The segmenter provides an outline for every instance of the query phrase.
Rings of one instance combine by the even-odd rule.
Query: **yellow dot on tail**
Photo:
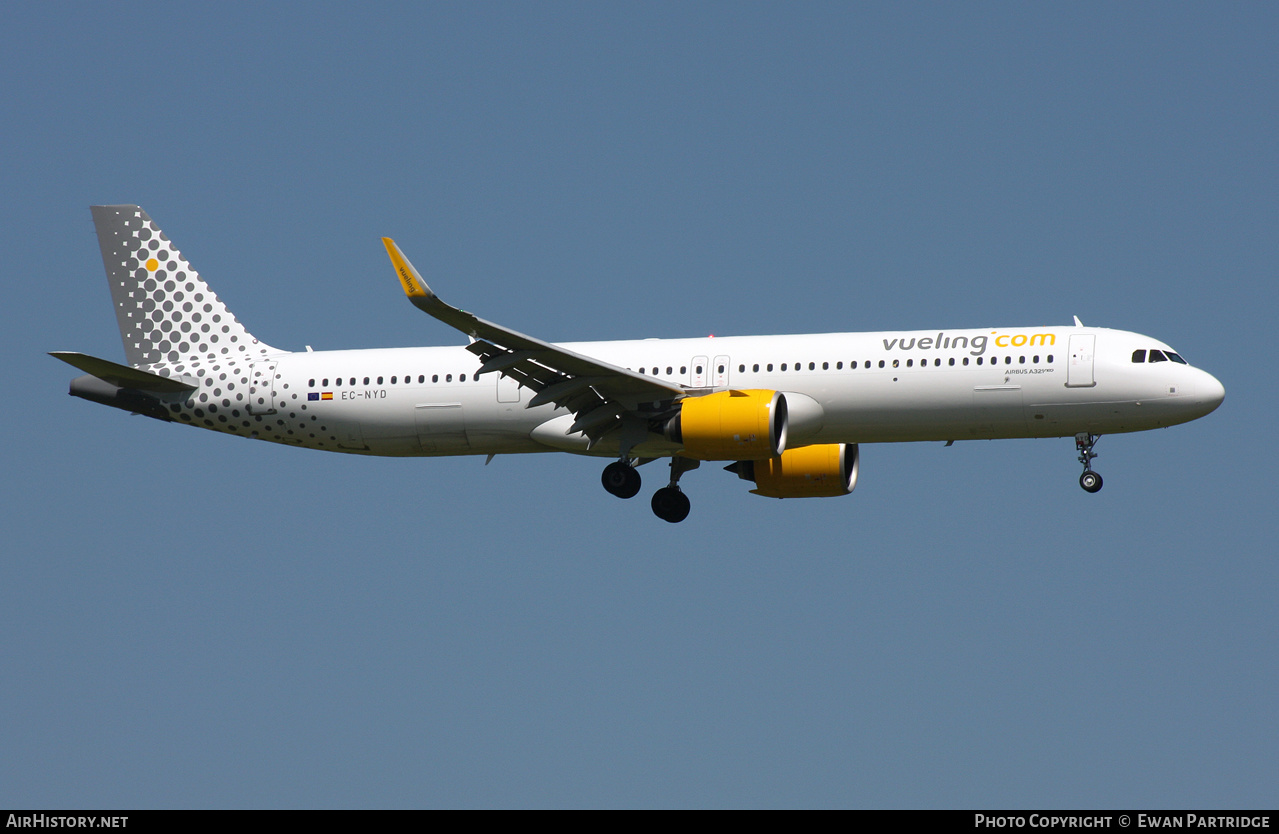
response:
[[[151,257],[145,264],[146,268],[150,271],[154,271],[158,269],[159,264],[157,260]]]

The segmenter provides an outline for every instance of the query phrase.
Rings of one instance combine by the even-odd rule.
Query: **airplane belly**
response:
[[[1023,403],[1024,397],[1021,385],[1014,384],[997,384],[993,385],[976,386],[973,391],[973,409],[972,419],[967,427],[969,437],[990,437],[1023,436],[1027,430]]]
[[[336,421],[333,428],[337,446],[340,450],[350,452],[366,452],[371,450],[365,441],[361,424],[355,420]]]
[[[416,431],[421,453],[429,454],[464,454],[472,451],[470,440],[467,435],[465,417],[462,402],[417,403],[414,409]]]
[[[422,452],[413,408],[411,403],[392,407],[381,407],[376,413],[368,414],[362,422],[364,438],[373,454],[388,456],[415,456]]]
[[[1021,390],[1015,386],[989,386],[992,391],[975,391],[971,380],[956,380],[954,384],[940,385],[934,380],[903,374],[897,377],[882,375],[867,379],[848,397],[841,397],[826,404],[827,424],[819,435],[825,442],[901,442],[1003,436],[1025,436],[1025,420],[1021,410]]]

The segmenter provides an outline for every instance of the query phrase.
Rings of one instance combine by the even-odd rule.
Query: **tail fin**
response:
[[[252,358],[281,352],[256,340],[224,305],[148,215],[137,205],[91,206],[128,364],[136,367],[219,359]]]

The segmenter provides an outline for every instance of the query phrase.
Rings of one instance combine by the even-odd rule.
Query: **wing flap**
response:
[[[407,298],[419,309],[467,335],[472,340],[466,349],[482,360],[478,374],[497,372],[535,392],[527,407],[555,404],[572,412],[575,417],[570,432],[581,432],[593,442],[626,422],[628,413],[638,417],[649,416],[690,393],[682,386],[639,374],[504,327],[444,303],[430,288],[391,238],[382,238]]]
[[[543,387],[564,379],[589,376],[598,378],[595,387],[604,396],[617,399],[631,408],[630,402],[645,402],[675,399],[685,394],[681,386],[659,380],[580,354],[488,321],[445,303],[431,290],[391,238],[382,238],[408,299],[422,311],[462,332],[476,342],[469,348],[487,363],[495,363],[487,370],[520,370],[533,388],[540,391],[533,383],[540,382]]]

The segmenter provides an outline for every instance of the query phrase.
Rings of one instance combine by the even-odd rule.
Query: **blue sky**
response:
[[[13,6],[0,35],[5,355],[10,358],[0,566],[0,805],[30,807],[522,806],[1273,807],[1279,799],[1275,431],[1272,341],[1278,247],[1279,14],[1271,4],[330,4],[243,6],[77,3]],[[855,495],[815,501],[765,501],[713,466],[684,477],[694,514],[675,528],[599,489],[599,461],[562,455],[388,461],[308,452],[165,425],[66,397],[71,371],[43,353],[63,349],[122,359],[88,205],[141,203],[245,324],[266,342],[289,350],[458,343],[458,336],[405,303],[378,237],[392,235],[445,299],[522,331],[556,340],[1064,324],[1072,317],[1161,338],[1222,380],[1228,396],[1219,411],[1189,426],[1101,440],[1102,494],[1083,494],[1070,439],[865,447]]]

